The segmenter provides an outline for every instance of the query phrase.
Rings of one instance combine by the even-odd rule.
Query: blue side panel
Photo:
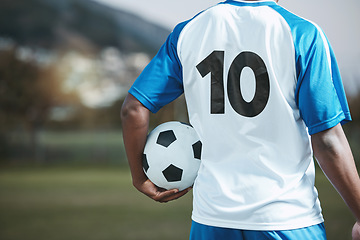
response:
[[[172,33],[168,37],[166,41],[160,49],[156,56],[152,60],[137,79],[129,91],[129,93],[139,100],[144,106],[154,113],[158,111],[160,108],[174,100],[183,93],[182,68],[177,52],[177,44],[179,35],[184,27],[189,21],[178,24]]]
[[[335,126],[339,123],[343,124],[351,120],[350,113],[338,67],[336,60],[330,45],[321,30],[312,23],[291,13],[278,5],[270,6],[283,17],[290,27],[294,42],[297,79],[296,95],[296,101],[300,111],[301,116],[309,129],[309,133],[312,134],[328,129]]]

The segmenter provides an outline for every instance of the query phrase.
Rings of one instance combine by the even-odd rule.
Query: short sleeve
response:
[[[154,113],[158,111],[162,107],[174,100],[183,93],[182,68],[177,52],[177,46],[178,36],[184,24],[179,24],[169,36],[157,54],[143,71],[128,92],[139,100],[144,106]]]
[[[309,134],[314,134],[336,126],[339,122],[343,124],[351,120],[350,112],[337,63],[332,49],[328,41],[320,28],[315,25],[312,33],[301,39],[303,46],[299,47],[297,58],[297,70],[298,80],[296,94],[297,101],[301,116],[308,128]]]

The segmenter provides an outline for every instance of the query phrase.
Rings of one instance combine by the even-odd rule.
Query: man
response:
[[[184,92],[191,123],[198,133],[203,144],[201,165],[193,190],[193,222],[190,239],[326,239],[320,204],[314,182],[315,169],[312,156],[314,154],[323,170],[348,205],[358,221],[353,227],[353,239],[360,240],[360,182],[352,154],[341,125],[351,120],[350,114],[334,54],[324,34],[318,26],[287,11],[273,1],[233,1],[229,0],[210,8],[176,27],[158,53],[132,86],[122,108],[122,113],[124,141],[134,185],[140,191],[156,201],[167,202],[183,196],[189,189],[180,192],[176,189],[165,191],[157,187],[147,179],[142,169],[141,158],[148,131],[149,111],[154,112],[175,99]]]

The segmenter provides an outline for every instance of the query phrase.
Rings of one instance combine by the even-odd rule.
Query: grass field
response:
[[[141,195],[132,188],[128,171],[120,169],[103,168],[99,169],[91,168],[80,169],[68,168],[33,168],[31,169],[2,169],[0,175],[0,240],[7,240],[58,240],[62,239],[73,240],[88,239],[86,240],[143,239],[185,239],[189,232],[191,208],[191,195],[173,203],[165,204],[158,204]]]
[[[0,172],[0,240],[113,240],[117,239],[126,240],[158,240],[165,239],[180,240],[188,238],[191,221],[191,193],[176,201],[165,204],[156,203],[136,191],[132,186],[127,168],[115,167],[74,167],[27,167],[1,167]],[[350,239],[350,232],[354,220],[350,212],[322,174],[318,172],[317,182],[323,206],[329,240],[343,240]]]

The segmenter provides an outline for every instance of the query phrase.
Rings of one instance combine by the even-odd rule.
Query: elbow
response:
[[[325,154],[328,156],[337,157],[342,155],[344,151],[347,141],[339,124],[335,127],[316,134],[312,136],[312,144],[315,156],[316,155]]]
[[[123,121],[130,117],[135,113],[139,111],[139,107],[140,103],[139,102],[136,98],[129,94],[125,99],[120,111],[120,116],[122,121]]]
[[[149,117],[149,110],[142,105],[136,98],[129,94],[125,99],[121,109],[120,112],[120,117],[122,122],[126,124],[127,123],[134,123],[147,122]]]
[[[128,118],[131,113],[132,109],[130,105],[129,107],[129,104],[126,103],[126,99],[122,106],[120,112],[120,117],[122,121],[124,121]]]

